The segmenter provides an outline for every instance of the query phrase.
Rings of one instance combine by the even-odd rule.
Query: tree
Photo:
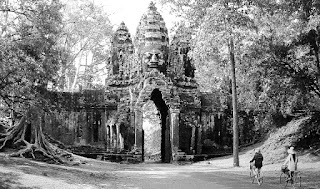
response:
[[[98,5],[91,1],[87,0],[75,0],[73,1],[64,1],[65,5],[63,11],[64,13],[62,22],[63,24],[63,31],[61,34],[60,42],[69,53],[66,66],[61,68],[60,83],[60,88],[67,91],[74,91],[77,84],[87,88],[93,88],[93,81],[98,79],[104,75],[106,75],[105,71],[109,56],[110,39],[112,32],[112,27],[107,14]]]
[[[223,71],[219,73],[227,74],[225,75],[219,75],[215,74],[217,78],[223,79],[227,75],[231,78],[232,82],[233,116],[233,144],[234,166],[239,166],[239,160],[238,156],[239,150],[239,134],[238,127],[237,104],[237,100],[235,66],[235,62],[236,56],[240,54],[239,52],[234,52],[236,47],[238,51],[239,46],[246,36],[246,30],[250,30],[254,29],[253,24],[247,12],[245,12],[247,7],[246,1],[196,1],[174,1],[175,0],[169,1],[168,0],[164,3],[171,3],[176,6],[176,11],[181,12],[186,12],[182,15],[186,20],[184,21],[189,23],[190,27],[194,29],[195,33],[192,55],[197,65],[203,66],[203,63],[207,65],[206,67],[214,66],[216,68]],[[226,70],[229,69],[229,64],[230,65],[230,72]],[[237,47],[233,44],[235,43]]]
[[[315,36],[310,31],[316,30],[316,28],[319,23],[319,10],[315,1],[280,1],[277,5],[272,8],[263,7],[259,7],[260,14],[257,14],[255,18],[258,23],[259,35],[256,35],[254,41],[256,45],[251,45],[249,53],[247,54],[250,60],[255,62],[263,79],[260,82],[260,104],[264,106],[264,109],[273,114],[281,114],[284,116],[291,115],[297,110],[303,110],[310,109],[310,100],[313,101],[317,96],[319,86],[317,76],[319,72],[317,60],[318,55]]]
[[[44,110],[49,110],[47,105],[46,96],[46,89],[48,82],[54,82],[59,68],[64,62],[65,54],[63,50],[56,42],[61,30],[61,16],[60,12],[62,5],[56,0],[40,1],[42,0],[18,0],[13,2],[6,1],[2,1],[0,5],[0,12],[3,25],[1,32],[0,47],[0,94],[1,102],[4,102],[8,108],[12,108],[14,111],[19,113],[20,122],[11,127],[4,133],[0,134],[0,149],[11,147],[21,149],[17,152],[10,155],[15,156],[24,156],[36,158],[48,158],[56,162],[61,162],[57,148],[50,144],[42,132],[41,121]]]
[[[9,2],[1,4],[0,9],[1,17],[3,25],[1,36],[1,77],[1,90],[0,94],[4,102],[9,106],[20,103],[30,105],[38,93],[35,89],[41,86],[46,86],[49,81],[54,81],[59,67],[64,64],[64,54],[62,49],[56,43],[58,37],[61,30],[61,16],[59,11],[62,5],[57,1],[42,1],[20,1],[9,3]]]

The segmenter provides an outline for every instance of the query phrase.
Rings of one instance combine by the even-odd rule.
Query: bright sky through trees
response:
[[[104,7],[105,11],[109,13],[110,15],[109,17],[113,25],[115,30],[123,20],[124,21],[128,28],[131,35],[135,35],[137,26],[138,26],[141,17],[147,10],[148,5],[150,4],[151,0],[94,0],[94,4],[95,3],[99,5],[101,4]],[[176,18],[171,14],[170,16],[169,11],[169,9],[161,6],[160,4],[155,1],[154,1],[158,10],[163,17],[167,27],[170,32],[171,27],[173,27],[173,23]]]

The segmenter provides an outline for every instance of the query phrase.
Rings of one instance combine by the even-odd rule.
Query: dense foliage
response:
[[[11,156],[31,157],[35,159],[46,160],[61,163],[61,159],[62,153],[58,152],[57,148],[48,142],[42,131],[42,126],[41,117],[47,106],[45,94],[48,82],[55,82],[59,68],[65,63],[65,52],[57,42],[61,31],[62,16],[60,12],[62,6],[58,0],[17,0],[15,1],[1,1],[0,8],[1,29],[0,48],[0,98],[1,112],[7,113],[6,111],[10,110],[12,121],[16,120],[16,123],[12,122],[15,126],[3,128],[0,134],[0,149],[1,151],[8,147],[17,150]],[[15,118],[17,114],[20,118]]]
[[[48,87],[60,90],[73,91],[75,87],[81,85],[88,88],[93,87],[93,81],[101,79],[101,73],[105,74],[108,55],[109,40],[112,30],[108,16],[101,8],[90,1],[86,0],[63,1],[53,0],[17,0],[13,1],[0,1],[0,22],[1,26],[0,49],[0,100],[1,108],[6,110],[10,109],[16,112],[22,112],[35,103],[43,102],[46,98],[40,93]]]
[[[81,86],[84,88],[91,89],[105,83],[101,80],[103,76],[107,75],[106,63],[108,62],[110,47],[110,40],[112,33],[112,26],[109,20],[108,15],[102,8],[102,7],[94,3],[94,1],[84,0],[75,0],[71,1],[63,0],[64,6],[62,10],[63,14],[63,18],[62,22],[63,28],[59,41],[69,54],[66,65],[62,67],[59,73],[59,81],[56,86],[58,89],[66,91],[73,91],[77,89]]]
[[[13,109],[18,112],[22,112],[32,105],[39,102],[39,98],[41,98],[41,93],[49,81],[54,81],[58,70],[64,62],[64,52],[57,43],[61,30],[61,25],[62,19],[60,11],[62,6],[59,2],[54,0],[50,1],[30,0],[1,1],[0,8],[1,29],[0,48],[0,98],[2,106]]]
[[[238,108],[245,111],[253,111],[259,120],[258,125],[264,124],[263,120],[269,122],[283,124],[289,117],[306,112],[314,111],[319,109],[319,81],[320,69],[319,61],[320,29],[320,2],[316,0],[239,0],[161,0],[162,3],[171,7],[173,12],[182,17],[184,22],[193,33],[193,42],[191,55],[195,62],[198,72],[197,77],[204,89],[220,92],[222,98],[231,94],[228,48],[228,39],[231,35],[234,39],[238,97]],[[208,80],[213,82],[203,82]]]
[[[61,89],[69,88],[71,84],[66,82],[65,78],[69,79],[74,77],[72,87],[78,82],[77,77],[82,78],[82,83],[91,84],[93,80],[93,75],[97,73],[95,66],[99,63],[106,62],[108,51],[104,51],[108,43],[108,37],[111,33],[111,28],[107,15],[103,14],[101,8],[86,0],[73,1],[63,5],[59,0],[14,0],[12,1],[0,1],[0,22],[1,26],[0,37],[0,116],[6,116],[10,113],[10,118],[15,121],[10,126],[2,127],[3,122],[0,123],[0,151],[10,148],[16,149],[10,156],[22,156],[49,162],[62,163],[65,159],[70,160],[70,154],[60,149],[48,141],[42,130],[44,111],[50,111],[54,106],[53,99],[49,98],[48,88]],[[86,59],[84,79],[79,76],[79,63]],[[92,55],[88,61],[88,53]]]

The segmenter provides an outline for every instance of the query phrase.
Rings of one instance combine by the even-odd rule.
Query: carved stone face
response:
[[[151,68],[156,68],[162,65],[164,61],[163,58],[163,54],[160,50],[156,49],[151,49],[153,50],[147,51],[143,54],[143,62]]]

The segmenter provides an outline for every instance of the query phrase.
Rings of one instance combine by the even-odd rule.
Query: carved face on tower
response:
[[[143,63],[149,67],[150,68],[156,68],[161,67],[164,63],[163,55],[162,51],[159,50],[155,48],[152,49],[144,52],[143,57]]]
[[[143,70],[148,72],[151,68],[155,68],[162,72],[166,72],[166,60],[167,62],[169,44],[168,33],[165,23],[162,17],[155,6],[153,2],[151,2],[146,13],[142,17],[138,26],[136,35],[135,40],[135,45],[137,49],[136,53],[137,52],[142,59],[143,68],[147,68]]]

